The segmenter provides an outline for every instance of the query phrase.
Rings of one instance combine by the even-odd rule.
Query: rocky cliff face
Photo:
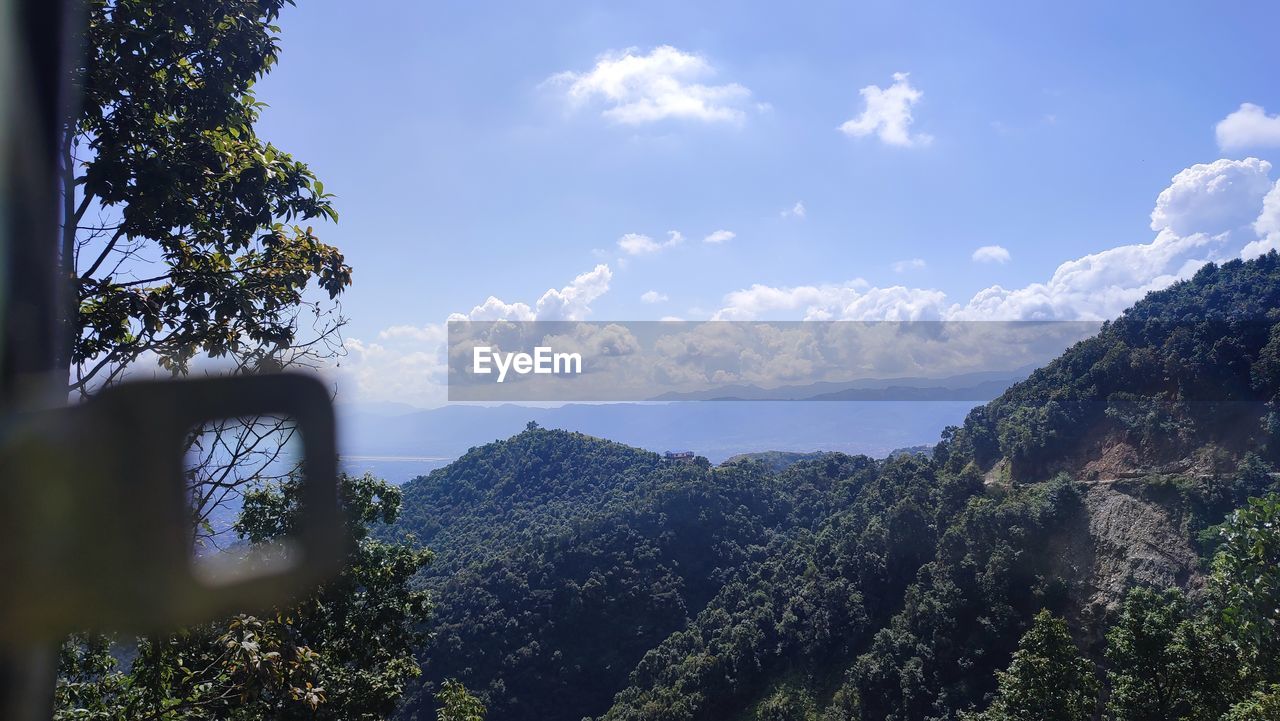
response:
[[[1203,570],[1200,557],[1190,536],[1180,501],[1172,494],[1161,492],[1162,477],[1151,477],[1082,483],[1083,510],[1055,539],[1056,561],[1055,575],[1067,582],[1074,612],[1073,627],[1095,630],[1090,643],[1100,641],[1107,617],[1118,609],[1127,590],[1135,585],[1161,588],[1176,587],[1195,595],[1203,585]]]

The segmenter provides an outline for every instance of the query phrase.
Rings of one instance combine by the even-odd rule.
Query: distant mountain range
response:
[[[803,401],[948,400],[985,401],[993,399],[1015,382],[1025,379],[1035,368],[1028,366],[1010,370],[972,372],[939,378],[913,377],[856,379],[842,382],[824,382],[768,388],[745,384],[732,384],[699,391],[664,393],[649,399],[655,401],[758,401],[771,400]]]

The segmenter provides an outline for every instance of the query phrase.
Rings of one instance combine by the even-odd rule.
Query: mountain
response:
[[[1275,462],[1280,428],[1274,409],[1280,387],[1280,262],[1274,252],[1255,261],[1206,266],[1191,280],[1150,295],[1118,319],[944,433],[932,459],[900,457],[887,460],[851,506],[832,513],[812,536],[800,533],[760,563],[744,569],[689,626],[646,655],[604,719],[789,718],[868,719],[956,718],[958,712],[988,704],[997,690],[996,671],[1003,669],[1040,608],[1065,617],[1094,660],[1107,658],[1105,633],[1136,585],[1197,593],[1204,584],[1201,535],[1247,499],[1277,490],[1276,476],[1259,470]],[[1230,702],[1219,696],[1205,703],[1216,719]],[[1208,693],[1202,681],[1184,681],[1189,696]]]
[[[952,719],[987,708],[981,719],[1048,718],[1034,704],[1067,692],[1084,699],[1071,708],[1106,709],[1108,719],[1271,718],[1256,710],[1280,700],[1280,540],[1280,476],[1280,258],[1274,252],[1254,261],[1207,265],[1189,280],[1149,295],[1116,320],[945,430],[930,454],[911,449],[880,460],[841,453],[748,455],[714,468],[705,457],[682,462],[592,436],[531,425],[510,439],[473,448],[456,462],[404,485],[404,515],[385,534],[415,538],[436,550],[437,562],[422,581],[438,598],[434,641],[424,652],[426,675],[402,717],[428,719],[430,695],[445,678],[458,678],[487,702],[491,719],[608,720],[801,719],[806,721]],[[688,404],[734,408],[737,417],[718,417],[732,433],[776,420],[754,408],[794,407],[796,403]],[[884,437],[904,402],[870,409],[863,425]],[[1083,669],[1107,689],[1101,698],[1077,677],[1036,674],[1034,668]],[[1051,706],[1056,719],[1096,718]],[[714,425],[695,436],[713,440]]]
[[[516,436],[471,450],[455,463],[404,485],[403,515],[385,534],[392,537],[412,536],[435,550],[436,560],[423,582],[436,596],[434,639],[425,651],[425,683],[406,705],[405,718],[429,718],[435,705],[431,695],[444,679],[457,678],[485,697],[493,718],[573,720],[604,711],[643,654],[686,625],[744,562],[759,558],[776,532],[811,524],[823,511],[820,492],[806,476],[773,477],[759,462],[712,468],[706,460],[666,462],[658,455],[581,434],[530,426]],[[819,467],[820,486],[870,463],[840,456]]]
[[[928,377],[866,378],[840,382],[828,381],[768,388],[749,384],[730,384],[704,390],[687,392],[667,392],[648,400],[655,401],[699,401],[722,400],[747,401],[778,400],[802,401],[811,400],[989,400],[1014,383],[1028,376],[1035,366],[1029,366],[1008,370],[981,371],[934,378]]]
[[[908,386],[894,385],[883,388],[854,388],[818,394],[806,399],[813,401],[988,401],[998,396],[1012,384],[1006,380],[991,380],[969,386],[957,387],[931,386]]]

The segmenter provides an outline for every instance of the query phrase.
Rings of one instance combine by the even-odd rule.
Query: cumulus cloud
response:
[[[945,294],[938,290],[914,289],[898,286],[872,289],[864,280],[857,279],[843,284],[808,285],[791,287],[776,287],[760,284],[725,295],[725,306],[713,316],[713,320],[752,320],[780,311],[799,312],[805,320],[925,320],[941,318],[946,309]]]
[[[608,291],[612,272],[607,264],[599,264],[592,270],[578,275],[567,285],[559,289],[548,289],[533,306],[521,302],[507,303],[493,296],[467,313],[454,313],[449,316],[449,320],[475,320],[482,321],[505,320],[525,321],[540,320],[552,321],[559,320],[581,320],[591,313],[589,304]]]
[[[885,88],[870,84],[859,91],[865,103],[864,111],[857,117],[849,120],[838,127],[840,131],[852,137],[864,137],[873,133],[885,144],[903,147],[928,146],[934,138],[926,133],[911,134],[910,129],[913,122],[912,107],[923,98],[923,92],[909,84],[909,73],[893,73],[893,85]]]
[[[635,125],[675,118],[711,122],[742,122],[751,94],[748,88],[736,83],[710,85],[699,82],[715,75],[716,71],[706,58],[664,44],[643,55],[635,48],[600,55],[594,67],[586,72],[563,72],[551,77],[547,83],[565,88],[565,95],[574,106],[598,100],[607,106],[602,113],[604,117],[619,123]]]
[[[923,259],[915,258],[906,260],[901,260],[893,263],[892,267],[895,272],[902,273],[911,270],[916,270],[926,268],[926,263]]]
[[[378,342],[366,342],[354,337],[344,340],[345,357],[341,366],[329,370],[337,386],[339,399],[369,402],[393,401],[426,407],[443,404],[447,393],[446,332],[443,323],[418,327],[396,326],[380,332]]]
[[[378,336],[381,341],[391,341],[406,340],[429,343],[442,341],[445,337],[445,329],[443,325],[437,324],[429,324],[424,326],[402,325],[391,326],[379,332]]]
[[[1264,198],[1262,212],[1253,224],[1253,228],[1259,238],[1247,244],[1241,251],[1241,258],[1247,260],[1256,257],[1272,250],[1280,250],[1280,181],[1278,181]]]
[[[347,354],[341,366],[333,369],[340,395],[347,399],[366,401],[400,401],[422,406],[439,405],[447,400],[447,326],[443,323],[423,325],[393,325],[379,332],[375,342],[351,337],[343,343]],[[564,287],[547,289],[532,306],[522,302],[508,303],[492,295],[466,313],[454,313],[449,316],[449,321],[535,321],[580,321],[592,312],[589,304],[609,291],[612,273],[608,265],[600,264],[591,270],[577,276]]]
[[[1113,318],[1144,295],[1191,276],[1207,262],[1256,255],[1280,247],[1280,184],[1269,178],[1270,164],[1253,158],[1195,165],[1177,174],[1157,198],[1150,220],[1155,236],[1148,241],[1114,247],[1061,263],[1047,280],[1015,288],[990,286],[956,302],[939,290],[900,286],[873,287],[859,278],[845,283],[786,286],[754,285],[726,294],[714,320],[743,320],[784,317],[812,320],[1099,320]],[[444,324],[398,325],[385,328],[372,343],[353,338],[346,342],[347,357],[338,369],[340,394],[354,388],[359,400],[399,400],[425,405],[443,402],[447,375]],[[591,314],[590,304],[609,290],[612,274],[603,263],[561,287],[549,289],[534,303],[508,303],[492,296],[466,314],[456,314],[450,319],[579,320]],[[815,359],[808,348],[782,338],[763,340],[770,351],[735,355],[733,370],[739,378],[805,376]],[[626,337],[612,330],[574,338],[585,347],[604,348],[617,358],[644,371],[677,376],[680,368],[651,368],[635,356]],[[651,290],[641,300],[666,299],[663,294]],[[704,349],[725,338],[705,338]],[[982,352],[981,339],[973,340],[974,354]],[[869,358],[870,368],[884,359]],[[691,314],[702,317],[705,311],[690,309]],[[841,361],[841,368],[855,367]]]
[[[732,231],[721,229],[722,230],[717,230],[708,235],[703,239],[705,243],[720,244],[731,240],[736,237],[736,234]]]
[[[654,304],[668,301],[670,299],[667,295],[654,290],[650,290],[642,294],[640,298],[643,303]]]
[[[1226,151],[1252,147],[1280,146],[1280,115],[1267,115],[1263,107],[1250,103],[1242,103],[1238,109],[1228,115],[1216,125],[1215,131],[1219,148]]]
[[[1280,246],[1280,184],[1269,179],[1270,164],[1252,157],[1195,165],[1173,176],[1170,185],[1158,195],[1150,222],[1157,235],[1148,242],[1122,245],[1060,263],[1049,279],[1017,288],[986,287],[962,302],[949,301],[941,291],[900,287],[876,288],[859,281],[844,284],[779,287],[758,284],[726,295],[717,319],[754,319],[777,311],[810,319],[889,320],[933,319],[964,320],[1100,320],[1113,318],[1148,293],[1192,276],[1205,263],[1239,256],[1250,258]],[[1001,262],[1009,257],[1005,249],[990,245],[975,252],[974,259]]]
[[[956,319],[977,320],[1098,320],[1112,318],[1150,291],[1165,287],[1195,273],[1207,260],[1195,252],[1208,250],[1216,244],[1213,238],[1203,234],[1182,237],[1163,229],[1151,243],[1121,246],[1062,263],[1047,282],[1031,284],[1022,288],[1009,290],[997,285],[977,292],[964,307],[953,309],[949,316]]]
[[[617,242],[618,247],[625,253],[629,255],[641,255],[652,254],[669,247],[673,247],[683,242],[683,237],[680,232],[673,230],[668,232],[668,237],[666,241],[659,242],[644,234],[630,233],[624,235]]]
[[[1254,158],[1239,160],[1220,159],[1211,163],[1196,164],[1176,174],[1157,197],[1149,225],[1157,234],[1150,242],[1122,245],[1061,263],[1048,281],[1010,290],[996,285],[981,291],[953,312],[953,317],[976,319],[1056,319],[1089,320],[1114,318],[1147,293],[1191,276],[1207,262],[1225,260],[1239,254],[1264,252],[1268,227],[1264,198],[1274,186],[1268,177],[1272,165]]]
[[[791,208],[781,211],[780,215],[785,218],[788,217],[794,217],[803,220],[806,216],[806,207],[802,201],[797,201]]]
[[[997,245],[990,245],[980,247],[974,251],[971,257],[973,261],[985,263],[998,263],[1002,264],[1008,262],[1011,258],[1010,252],[1004,247]]]
[[[866,280],[856,279],[840,285],[828,284],[816,286],[812,285],[793,287],[777,287],[760,284],[726,294],[724,307],[712,316],[712,320],[751,320],[773,311],[794,311],[803,310],[805,319],[822,319],[830,308],[841,306],[857,297],[858,293],[867,286]]]
[[[1178,235],[1230,232],[1246,227],[1257,218],[1261,201],[1271,187],[1269,176],[1271,163],[1253,157],[1240,160],[1221,159],[1211,163],[1194,165],[1176,174],[1168,187],[1159,194],[1151,216],[1150,229],[1157,231],[1167,229]]]

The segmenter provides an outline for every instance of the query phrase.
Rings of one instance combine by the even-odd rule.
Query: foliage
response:
[[[1126,721],[1153,721],[1185,717],[1192,701],[1184,696],[1187,685],[1184,676],[1189,665],[1195,662],[1198,649],[1189,643],[1195,637],[1186,633],[1189,611],[1185,597],[1173,589],[1161,593],[1137,587],[1128,596],[1119,618],[1108,634],[1106,655],[1111,690],[1107,708],[1113,718]]]
[[[63,190],[61,264],[76,301],[62,328],[70,392],[85,397],[121,379],[143,360],[173,374],[185,374],[202,355],[232,374],[315,365],[341,352],[336,299],[350,283],[351,271],[339,250],[320,241],[309,221],[338,220],[331,196],[307,166],[258,136],[254,127],[262,108],[253,87],[278,61],[280,11],[292,0],[93,0],[87,4],[85,43],[70,78],[82,101],[63,129],[61,148]],[[344,477],[341,498],[353,518],[349,565],[341,576],[291,608],[240,616],[120,646],[98,638],[73,638],[64,646],[57,701],[59,718],[130,719],[386,718],[409,681],[419,672],[411,650],[421,645],[428,598],[407,583],[431,558],[428,552],[368,538],[368,526],[395,520],[400,493],[378,480]],[[189,451],[196,461],[188,479],[198,538],[214,532],[210,519],[244,500],[237,532],[243,542],[260,542],[288,533],[297,513],[298,484],[277,461],[293,426],[280,419],[237,419],[191,434]]]
[[[424,640],[419,630],[429,611],[428,595],[411,587],[409,580],[430,561],[431,553],[368,538],[369,525],[395,520],[400,497],[397,489],[368,475],[342,478],[342,500],[352,520],[350,527],[351,556],[341,575],[296,605],[255,615],[240,614],[224,620],[136,642],[127,671],[118,670],[111,646],[102,639],[76,638],[64,645],[57,696],[58,719],[155,719],[165,721],[208,719],[384,719],[392,713],[408,682],[420,673],[412,653]],[[286,535],[298,516],[298,484],[290,481],[278,487],[261,489],[248,497],[238,526],[243,539],[254,543]]]
[[[255,95],[255,84],[275,66],[279,53],[278,15],[290,0],[92,0],[86,3],[83,53],[73,65],[70,81],[80,100],[63,128],[60,151],[62,191],[60,263],[75,299],[60,330],[59,363],[69,371],[68,390],[82,399],[148,366],[163,373],[188,374],[194,361],[230,374],[318,366],[342,353],[338,297],[351,282],[351,269],[338,249],[319,240],[313,224],[337,219],[332,196],[306,165],[257,135],[255,124],[264,105]],[[295,428],[289,419],[249,418],[217,422],[190,437],[188,490],[195,506],[197,535],[204,538],[226,532],[241,493],[258,482],[280,480],[293,469],[279,459]]]
[[[1280,256],[1273,251],[1254,260],[1205,265],[1193,278],[1149,294],[1093,337],[1080,342],[987,405],[974,410],[961,427],[946,431],[938,456],[954,468],[971,461],[986,469],[1003,457],[1011,460],[1016,478],[1043,479],[1092,440],[1109,431],[1127,437],[1151,457],[1170,457],[1211,443],[1236,448],[1258,445],[1275,462],[1280,428],[1276,421],[1280,400],[1280,330]]]
[[[80,112],[72,117],[64,133],[64,261],[69,275],[77,278],[79,314],[71,329],[72,390],[84,391],[113,380],[143,355],[154,357],[162,367],[182,372],[196,353],[231,357],[237,366],[255,368],[287,362],[297,347],[303,291],[313,282],[332,299],[349,284],[351,271],[336,248],[321,243],[305,220],[337,218],[330,197],[308,167],[257,136],[253,127],[263,106],[254,95],[254,85],[278,60],[276,20],[287,0],[162,0],[95,0],[89,3],[85,58],[72,75],[81,96]],[[319,321],[321,306],[311,306]]]
[[[1262,669],[1269,680],[1280,681],[1280,553],[1280,495],[1270,494],[1262,498],[1253,498],[1224,525],[1221,544],[1214,562],[1211,587],[1220,606],[1223,619],[1231,634],[1249,654],[1249,660]]]
[[[1022,638],[1008,670],[997,673],[999,686],[995,700],[987,710],[969,717],[976,721],[1087,721],[1093,718],[1098,696],[1098,685],[1092,664],[1081,656],[1063,619],[1052,616],[1046,609],[1037,614],[1031,627]]]
[[[575,433],[531,427],[511,439],[475,449],[452,465],[405,485],[406,499],[416,510],[385,531],[387,538],[409,533],[430,540],[438,560],[422,581],[437,594],[435,637],[422,654],[430,658],[423,687],[407,705],[406,715],[428,709],[435,686],[449,678],[458,678],[482,696],[494,717],[576,720],[603,711],[643,653],[683,627],[748,559],[759,557],[777,525],[787,525],[787,517],[819,513],[815,508],[801,507],[759,463],[738,463],[713,470],[704,463],[665,463],[655,455]],[[851,461],[842,457],[830,461],[833,474]]]
[[[1218,719],[1233,700],[1247,694],[1246,671],[1238,649],[1227,637],[1216,618],[1195,606],[1180,592],[1172,589],[1159,592],[1144,588],[1134,588],[1128,595],[1118,619],[1108,633],[1105,655],[1109,688],[1108,715],[1116,721],[1162,721],[1166,719]]]
[[[797,689],[784,686],[779,688],[769,695],[756,707],[754,717],[755,721],[811,721],[817,717],[817,709],[811,694],[804,688]]]
[[[1222,721],[1280,721],[1280,685],[1272,685],[1263,690],[1256,691],[1250,698],[1235,705],[1222,717]]]
[[[824,713],[838,719],[857,708],[860,718],[917,718],[939,703],[961,707],[981,700],[996,660],[1006,657],[1031,615],[1054,593],[1035,584],[1034,571],[1048,556],[1034,551],[1062,519],[1077,511],[1068,485],[1028,489],[1000,500],[980,498],[981,481],[971,472],[937,478],[929,460],[906,456],[863,467],[860,474],[837,486],[854,497],[812,533],[804,532],[780,540],[764,561],[751,565],[721,592],[690,626],[645,656],[605,719],[688,719],[732,716],[766,680],[781,673],[806,672]],[[847,678],[832,692],[830,678]]]
[[[1107,663],[1111,696],[1109,710],[1116,721],[1175,719],[1265,719],[1276,713],[1277,647],[1280,641],[1276,631],[1277,603],[1275,577],[1278,572],[1275,550],[1280,547],[1280,497],[1272,494],[1251,500],[1218,529],[1223,539],[1214,558],[1209,600],[1197,608],[1175,590],[1159,593],[1141,588],[1130,592],[1116,626],[1108,633]]]
[[[463,685],[455,680],[447,680],[442,685],[440,692],[436,694],[436,699],[441,705],[437,715],[438,721],[484,721],[486,709],[482,702],[468,691]]]

